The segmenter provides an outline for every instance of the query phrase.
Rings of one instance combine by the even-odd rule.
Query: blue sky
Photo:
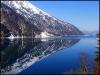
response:
[[[39,8],[53,16],[55,16],[57,18],[66,22],[68,22],[74,25],[81,30],[90,31],[94,31],[99,30],[99,2],[97,1],[30,1],[33,5]]]

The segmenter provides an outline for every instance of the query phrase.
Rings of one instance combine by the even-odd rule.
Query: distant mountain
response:
[[[84,34],[89,35],[95,35],[95,36],[100,32],[98,31],[83,31]]]
[[[55,36],[70,35],[82,35],[83,33],[77,28],[73,25],[69,23],[66,22],[66,23],[50,15],[38,8],[34,6],[30,3],[27,1],[1,1],[1,27],[0,34],[1,32],[0,36],[4,36],[4,37],[6,36],[7,37],[11,35],[16,36],[23,36],[21,35],[25,36],[38,37],[44,37]]]

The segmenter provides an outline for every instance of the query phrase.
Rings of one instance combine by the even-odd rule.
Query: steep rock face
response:
[[[19,35],[20,36],[31,36],[36,37],[34,36],[39,35],[43,32],[46,32],[50,34],[59,36],[66,35],[79,35],[84,34],[81,31],[71,24],[70,23],[66,23],[50,15],[43,11],[38,8],[37,8],[27,1],[1,1],[1,27],[5,26],[6,27],[5,30],[6,28],[9,32],[2,36],[6,36],[8,34],[13,34],[15,36]]]

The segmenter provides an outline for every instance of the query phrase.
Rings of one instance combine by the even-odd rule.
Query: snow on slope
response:
[[[54,20],[58,20],[58,19],[53,16],[52,16],[49,14],[36,7],[33,5],[28,1],[2,1],[0,2],[6,5],[11,8],[15,9],[17,13],[18,13],[27,17],[27,18],[33,16],[33,14],[38,14],[44,17],[42,18],[45,20],[46,20],[45,17],[46,14],[48,17],[52,17]],[[59,20],[60,24],[61,23],[65,23],[63,22]],[[27,14],[23,14],[23,12],[25,13]],[[67,22],[66,23],[67,25]]]
[[[26,1],[2,1],[0,2],[10,7],[11,8],[16,9],[17,13],[22,14],[24,14],[19,11],[22,11],[26,13],[31,16],[34,14],[46,15],[50,16],[51,17],[50,15],[38,8],[31,4],[30,2]],[[25,16],[29,17],[26,15],[25,15]],[[27,11],[27,9],[28,9],[28,10]],[[42,14],[41,13],[42,11]]]
[[[56,18],[51,16],[51,15],[49,15],[49,14],[36,7],[29,2],[28,1],[1,1],[1,3],[5,4],[6,5],[9,7],[15,10],[18,14],[23,15],[24,17],[26,17],[26,18],[31,18],[33,16],[33,14],[38,14],[38,15],[41,15],[45,21],[48,21],[45,19],[45,15],[46,15],[53,18],[54,20],[58,20]],[[47,33],[46,34],[43,32],[40,35],[41,38],[51,37],[49,35],[52,35],[48,33],[48,34]],[[36,37],[37,37],[37,34]],[[47,35],[46,34],[47,34]],[[49,34],[49,35],[48,35]],[[39,36],[38,36],[39,37]]]
[[[55,35],[50,34],[45,31],[46,32],[41,32],[41,34],[40,35],[36,35],[35,38],[43,38],[53,37]],[[41,40],[42,40],[43,39],[41,39]]]
[[[31,27],[36,26],[33,28],[38,28],[36,29],[41,30],[39,34],[40,36],[44,38],[44,37],[48,37],[48,35],[45,35],[41,33],[46,32],[49,34],[58,35],[60,36],[65,35],[69,34],[67,35],[72,34],[70,35],[75,34],[79,34],[80,32],[76,27],[71,24],[67,22],[64,22],[60,20],[55,17],[50,15],[38,8],[31,4],[30,2],[26,1],[1,1],[1,3],[2,3],[9,7],[13,10],[15,10],[13,11],[19,14],[23,17],[24,17],[27,22],[30,23],[27,25],[31,25],[30,26],[26,26],[26,28],[29,27],[30,29],[31,30],[31,29],[30,27],[33,26]],[[30,30],[30,34],[31,32]],[[20,25],[19,26],[20,28]]]

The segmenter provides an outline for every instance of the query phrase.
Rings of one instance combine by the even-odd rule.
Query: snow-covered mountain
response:
[[[54,36],[55,34],[55,36],[70,35],[79,35],[83,34],[82,32],[73,25],[69,23],[66,22],[66,23],[52,16],[38,8],[31,4],[30,2],[26,1],[1,1],[1,28],[2,26],[1,32],[5,33],[4,34],[0,36],[10,36],[12,34],[15,36],[20,36],[24,35],[23,36],[42,37]]]
[[[95,36],[100,32],[96,30],[94,31],[85,31],[84,29],[84,34],[86,35],[90,35]]]

